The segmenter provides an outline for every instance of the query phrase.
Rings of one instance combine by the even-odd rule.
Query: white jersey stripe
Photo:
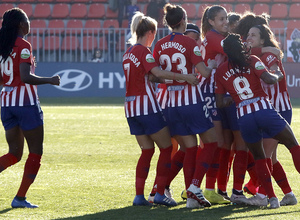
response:
[[[27,91],[30,102],[31,105],[35,104],[34,103],[32,92],[30,88],[29,84],[25,84],[26,91]]]
[[[10,92],[7,92],[7,94],[5,98],[6,100],[6,105],[5,106],[7,107],[11,105],[9,105],[10,97],[9,99],[10,95]]]
[[[178,94],[178,106],[182,106],[182,101],[181,103],[182,97],[182,91],[179,91]]]
[[[140,116],[141,115],[140,102],[140,96],[137,96],[136,99],[136,116]]]
[[[17,89],[16,87],[13,91],[12,95],[12,99],[11,106],[16,106],[16,99],[17,93]]]
[[[144,95],[143,97],[144,111],[144,115],[148,115],[148,99],[147,95]]]
[[[25,93],[25,86],[21,86],[20,88],[19,99],[19,106],[23,106]]]

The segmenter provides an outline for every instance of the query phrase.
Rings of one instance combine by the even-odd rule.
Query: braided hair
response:
[[[236,34],[229,34],[223,41],[223,49],[226,54],[227,54],[228,58],[228,65],[230,65],[237,75],[238,76],[240,76],[247,71],[250,66],[250,50],[247,50],[240,37],[240,35]]]
[[[3,15],[2,28],[1,26],[0,33],[0,56],[2,56],[1,60],[0,61],[6,61],[6,60],[12,51],[15,44],[15,42],[18,36],[20,22],[24,21],[27,17],[27,16],[23,10],[18,8],[12,8],[14,9],[7,10]]]

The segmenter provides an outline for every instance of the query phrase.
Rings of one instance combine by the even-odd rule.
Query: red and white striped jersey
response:
[[[167,87],[166,84],[161,83],[159,84],[158,84],[156,93],[156,97],[162,109],[166,109],[167,105],[168,97]]]
[[[202,55],[204,61],[207,66],[207,62],[210,58],[212,60],[216,60],[218,66],[225,61],[227,56],[223,50],[223,48],[222,43],[225,37],[226,36],[224,36],[213,29],[209,31],[208,31],[204,39],[201,43],[200,51]],[[200,77],[204,78],[203,84],[202,84],[201,88],[203,92],[203,93],[210,94],[214,94],[215,81],[214,76],[215,71],[213,70],[209,78],[205,78],[202,76]]]
[[[276,63],[279,67],[281,72],[283,73],[284,77],[283,79],[275,84],[271,85],[267,84],[262,81],[262,84],[265,91],[268,95],[270,100],[274,107],[277,111],[284,111],[291,110],[291,105],[289,95],[287,89],[286,76],[282,63],[274,54],[270,53],[264,53],[260,58],[265,65],[269,68]]]
[[[153,87],[151,83],[148,79],[148,75],[151,69],[158,66],[155,61],[149,49],[140,44],[136,44],[128,49],[123,56],[123,68],[126,80],[126,86],[125,109],[126,118],[150,114],[162,111],[157,101]]]
[[[1,61],[1,74],[3,81],[3,88],[1,92],[1,107],[18,106],[23,106],[34,105],[38,103],[37,86],[24,83],[21,80],[20,72],[19,67],[20,63],[31,63],[31,74],[34,74],[34,59],[32,55],[32,49],[30,43],[19,36],[16,40],[15,45],[10,55],[5,62]]]
[[[203,59],[207,66],[207,62],[210,58],[212,60],[216,60],[218,66],[225,61],[226,57],[227,57],[223,49],[223,46],[222,46],[225,36],[224,36],[213,29],[209,31],[208,31],[204,39],[201,43],[200,51],[202,55]]]
[[[228,61],[220,65],[216,73],[216,82],[215,93],[220,94],[226,94],[227,91],[236,103],[237,108],[242,108],[241,114],[247,113],[247,114],[260,109],[270,108],[268,102],[268,96],[264,91],[260,82],[260,78],[261,74],[267,70],[259,58],[255,56],[251,55],[251,59],[250,68],[248,68],[247,72],[237,74],[230,65],[228,67]],[[267,102],[266,104],[263,102]],[[266,101],[259,101],[264,100]]]
[[[195,73],[195,65],[203,61],[200,51],[200,49],[196,41],[180,33],[172,33],[167,36],[159,40],[156,44],[153,53],[155,59],[157,63],[159,63],[162,69],[173,72],[183,74],[188,74]],[[200,86],[192,86],[184,81],[165,80],[167,86],[168,96],[167,106],[169,107],[182,106],[194,104],[204,101],[203,96],[200,89]]]

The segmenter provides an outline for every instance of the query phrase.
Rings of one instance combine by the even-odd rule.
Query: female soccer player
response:
[[[174,178],[175,178],[182,168],[183,166],[183,162],[185,154],[185,148],[184,146],[180,146],[179,150],[177,141],[173,138],[172,137],[172,142],[173,148],[171,158],[171,168],[168,179],[165,191],[165,194],[169,196],[167,197],[172,197],[171,191],[169,187]],[[157,87],[157,92],[156,96],[159,103],[165,116],[169,115],[168,114],[167,105],[168,95],[167,88],[166,84],[162,83],[160,83]],[[200,31],[199,27],[192,23],[188,23],[187,26],[186,32],[183,34],[193,39],[197,42],[199,41],[200,37]],[[148,201],[153,201],[155,195],[156,189],[156,183],[154,183],[154,186],[148,198]],[[186,194],[186,190],[184,190],[182,196],[183,200],[187,198]]]
[[[27,16],[25,12],[18,8],[14,8],[4,13],[3,18],[2,27],[0,31],[0,43],[1,79],[3,84],[3,88],[1,92],[1,118],[5,131],[6,139],[9,146],[9,152],[0,158],[0,172],[20,161],[22,157],[24,145],[24,136],[29,149],[29,154],[25,165],[23,177],[19,190],[16,195],[11,204],[12,208],[34,208],[39,207],[26,201],[26,194],[30,186],[34,181],[40,167],[40,163],[43,151],[43,139],[44,135],[43,124],[43,113],[40,107],[38,98],[36,85],[47,84],[59,85],[60,81],[59,76],[47,77],[39,77],[34,75],[35,63],[32,53],[31,44],[22,38],[30,32],[30,24]]]
[[[260,80],[268,84],[275,84],[283,78],[283,75],[278,71],[273,74],[268,71],[260,60],[256,56],[250,55],[241,40],[239,35],[229,34],[223,42],[224,51],[228,56],[228,61],[222,64],[218,69],[216,76],[216,100],[217,106],[221,108],[230,105],[234,99],[237,107],[238,122],[240,126],[241,133],[249,149],[253,154],[255,161],[255,166],[258,177],[261,184],[264,188],[269,198],[270,208],[277,208],[281,206],[275,194],[270,180],[271,176],[267,161],[262,144],[262,132],[266,132],[269,136],[278,140],[286,146],[291,152],[295,166],[298,172],[300,171],[300,147],[289,125],[277,112],[273,107],[262,87]],[[223,98],[227,91],[232,96]]]
[[[202,86],[207,104],[212,116],[213,121],[218,137],[218,148],[216,149],[213,162],[206,175],[206,188],[204,192],[204,196],[213,203],[230,203],[226,191],[228,171],[228,165],[231,152],[232,138],[234,138],[236,154],[233,165],[234,182],[233,187],[232,194],[230,198],[231,202],[238,203],[242,203],[246,201],[242,188],[247,167],[247,148],[241,136],[237,122],[234,105],[222,110],[216,108],[214,88],[215,81],[214,76],[216,71],[213,71],[211,77],[205,80]],[[205,62],[209,59],[216,59],[219,65],[226,60],[226,55],[223,50],[222,42],[228,33],[228,26],[227,13],[224,7],[218,5],[214,5],[206,8],[202,17],[202,37],[204,38],[200,50]],[[218,176],[218,194],[214,191],[217,174]]]
[[[172,148],[171,139],[168,128],[160,107],[155,97],[154,91],[149,79],[152,73],[155,77],[176,80],[180,80],[195,85],[199,83],[196,75],[190,74],[185,75],[161,70],[156,63],[148,47],[151,46],[156,35],[157,26],[157,22],[148,16],[144,16],[141,12],[137,12],[132,18],[131,31],[131,37],[130,41],[133,45],[126,52],[123,56],[123,68],[126,79],[125,113],[130,129],[131,134],[135,136],[142,152],[136,168],[136,195],[132,205],[143,206],[153,205],[144,198],[144,187],[150,166],[150,162],[154,152],[154,142],[160,148],[160,154],[157,166],[156,182],[157,184],[157,192],[154,198],[154,203],[169,206],[174,206],[178,204],[175,201],[164,194],[167,178],[169,172]]]
[[[292,107],[290,102],[289,95],[287,89],[286,76],[281,60],[277,58],[274,54],[270,53],[264,53],[260,58],[265,65],[268,69],[276,71],[280,71],[284,76],[282,80],[273,85],[262,83],[264,89],[268,95],[269,99],[275,108],[286,121],[290,124],[292,116]],[[266,158],[272,158],[272,162],[273,168],[271,173],[274,178],[284,193],[285,195],[280,203],[281,206],[286,205],[293,205],[297,204],[297,200],[291,189],[289,184],[284,170],[280,163],[277,159],[276,153],[278,144],[278,140],[274,139],[270,137],[266,134],[264,134],[263,144],[265,153],[266,153]],[[280,49],[274,35],[270,29],[267,25],[256,25],[250,29],[247,38],[247,44],[248,48],[260,48],[269,46],[274,47]],[[264,196],[264,191],[260,188],[257,195],[259,195],[252,198],[253,203],[263,204],[267,204],[267,199],[265,195]]]
[[[199,85],[195,86],[188,85],[182,81],[174,80],[166,81],[168,93],[168,119],[171,136],[175,138],[180,146],[184,146],[186,149],[183,165],[186,189],[189,197],[187,201],[187,208],[193,208],[212,205],[204,198],[200,189],[200,184],[212,160],[212,156],[209,152],[214,152],[217,146],[215,131],[212,123],[210,115],[207,110]],[[183,75],[188,75],[194,71],[194,65],[200,73],[206,77],[210,75],[212,68],[215,64],[214,62],[209,63],[209,68],[205,66],[198,46],[195,40],[183,35],[186,30],[187,20],[186,12],[181,6],[177,5],[167,4],[164,8],[165,15],[164,19],[169,28],[171,29],[172,33],[158,41],[155,46],[154,51],[155,60],[161,65],[162,69],[174,71]],[[196,157],[198,146],[196,134],[200,134],[200,137],[204,144],[204,148],[201,153],[196,163]]]

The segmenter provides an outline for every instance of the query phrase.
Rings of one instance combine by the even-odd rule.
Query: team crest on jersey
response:
[[[220,43],[223,48],[224,42],[223,41],[225,40],[220,40],[222,41]]]
[[[146,61],[149,63],[154,63],[155,61],[154,57],[150,54],[147,54],[146,57]]]
[[[196,56],[202,56],[200,50],[201,49],[197,46],[193,48],[195,49],[193,51]]]
[[[265,68],[264,64],[260,61],[257,61],[255,64],[255,69],[260,70],[264,69]]]
[[[24,48],[21,52],[21,58],[24,59],[28,59],[30,56],[30,51],[26,48]]]

